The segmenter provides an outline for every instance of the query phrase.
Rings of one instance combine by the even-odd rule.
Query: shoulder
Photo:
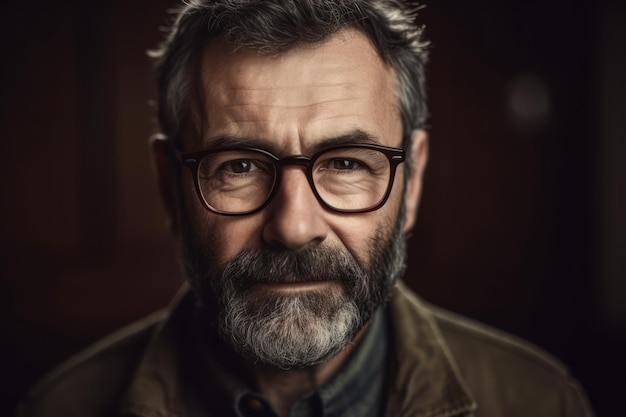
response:
[[[129,383],[156,324],[162,321],[164,314],[161,310],[114,333],[60,365],[36,385],[23,400],[18,410],[18,417],[66,416],[106,416],[117,415],[119,402]]]
[[[443,347],[464,383],[478,405],[477,415],[521,415],[550,416],[554,415],[591,416],[592,413],[584,393],[565,365],[539,347],[505,332],[421,301],[415,295],[405,288],[400,288],[402,301],[410,306],[414,314],[426,315],[440,338]]]

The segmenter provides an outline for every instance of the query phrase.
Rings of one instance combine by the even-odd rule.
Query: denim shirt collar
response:
[[[384,409],[386,377],[386,364],[388,345],[386,310],[381,307],[376,312],[371,321],[370,327],[362,341],[342,369],[329,381],[317,390],[322,401],[324,417],[337,417],[351,415],[365,416],[380,416]]]

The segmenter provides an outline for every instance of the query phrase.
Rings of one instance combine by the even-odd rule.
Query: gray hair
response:
[[[181,130],[185,124],[194,122],[194,106],[201,103],[202,97],[189,97],[199,89],[192,88],[198,79],[194,66],[199,53],[208,40],[216,36],[224,36],[234,49],[245,47],[255,49],[262,54],[279,54],[288,50],[300,43],[316,43],[345,28],[354,28],[365,34],[374,45],[382,60],[395,70],[399,86],[399,103],[403,127],[403,146],[409,150],[412,131],[424,126],[427,116],[424,69],[427,58],[427,43],[422,38],[423,27],[416,24],[416,17],[419,6],[403,0],[296,0],[274,1],[232,0],[187,0],[179,12],[170,34],[158,50],[153,51],[149,54],[156,59],[159,76],[159,96],[158,117],[162,133],[173,143],[180,142]]]

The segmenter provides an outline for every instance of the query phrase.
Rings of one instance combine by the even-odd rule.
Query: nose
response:
[[[263,231],[263,240],[269,244],[292,250],[300,250],[312,245],[319,245],[328,235],[328,226],[323,216],[324,210],[317,200],[309,184],[302,166],[290,166],[283,169],[281,182],[272,201],[266,209],[268,215]]]

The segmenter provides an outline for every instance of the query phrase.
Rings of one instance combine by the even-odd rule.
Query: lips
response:
[[[333,282],[327,281],[300,281],[298,282],[292,282],[270,283],[259,283],[255,284],[267,289],[282,292],[293,292],[306,291],[319,290],[331,286],[337,286],[338,284]]]
[[[310,283],[318,282],[323,281],[337,281],[333,279],[326,276],[314,276],[312,275],[302,276],[298,274],[284,274],[279,276],[275,275],[270,275],[262,277],[252,275],[249,275],[255,277],[251,280],[255,283],[264,284],[285,284]]]
[[[288,275],[280,278],[273,277],[272,279],[255,279],[245,284],[245,291],[266,290],[274,292],[288,293],[292,293],[310,291],[317,291],[327,289],[331,287],[339,287],[343,284],[335,280],[330,280],[319,277],[301,277],[293,275]]]

